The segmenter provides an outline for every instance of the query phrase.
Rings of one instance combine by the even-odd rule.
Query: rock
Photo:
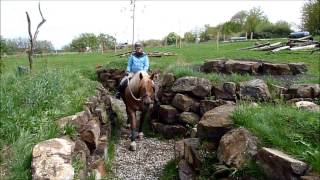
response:
[[[197,137],[201,138],[202,139],[207,139],[212,140],[217,144],[218,144],[222,136],[228,131],[232,129],[234,123],[230,117],[235,108],[235,105],[231,104],[227,104],[215,108],[205,113],[202,117],[197,126]]]
[[[181,159],[183,160],[180,160],[178,165],[179,177],[180,180],[194,180],[195,178],[195,173],[190,167],[186,161],[187,160]]]
[[[172,105],[178,109],[182,111],[189,111],[191,107],[194,102],[194,100],[188,96],[178,93],[179,94],[176,94],[172,102]]]
[[[182,139],[183,140],[175,141],[175,157],[179,159],[185,158],[184,157],[184,140]]]
[[[320,111],[320,106],[312,102],[306,101],[298,101],[300,102],[296,102],[295,104],[297,108],[304,109],[311,111],[317,112],[315,111]]]
[[[184,112],[180,114],[179,117],[179,121],[184,124],[188,124],[193,125],[197,124],[200,119],[200,117],[196,114],[192,112]]]
[[[227,101],[225,101],[220,99],[218,100],[201,100],[200,103],[200,114],[202,115],[206,112],[215,108],[216,107],[226,104],[227,104]]]
[[[103,141],[99,140],[96,149],[95,149],[93,154],[103,158],[103,160],[108,160],[108,152],[107,145],[107,141]]]
[[[107,81],[106,79],[106,87],[112,89],[116,89],[117,85],[117,81],[112,79],[108,79]]]
[[[153,121],[155,122],[152,122],[152,129],[156,132],[161,134],[166,138],[171,139],[169,138],[179,137],[183,137],[187,133],[187,129],[181,125],[168,125],[161,123],[157,122]]]
[[[306,84],[304,85],[300,85],[297,89],[297,97],[306,98],[313,98],[320,97],[320,85],[318,84]]]
[[[191,129],[190,137],[192,138],[196,138],[197,136],[197,128],[195,127]]]
[[[236,98],[236,84],[232,82],[228,82],[226,83],[222,84],[224,85],[213,86],[212,90],[212,94],[216,97],[216,99],[230,100],[234,101]]]
[[[291,71],[293,75],[302,74],[306,72],[307,72],[307,65],[306,67],[305,63],[289,63],[290,71]]]
[[[178,113],[177,109],[170,105],[160,105],[159,112],[160,121],[168,124],[172,124],[176,122],[176,117]]]
[[[305,175],[300,177],[301,179],[302,180],[320,180],[320,174],[316,172],[309,172]]]
[[[204,97],[209,95],[211,90],[212,85],[210,81],[207,79],[195,77],[187,76],[180,78],[175,81],[172,87],[172,91],[174,92],[181,93],[187,93],[187,92],[191,93],[196,96],[200,97]]]
[[[300,176],[304,175],[304,174],[308,168],[307,164],[301,161],[294,159],[288,155],[283,153],[283,152],[273,149],[264,147],[260,150],[259,151],[257,155],[257,160],[262,169],[268,178],[273,179],[299,179]]]
[[[234,73],[245,74],[258,74],[259,72],[260,66],[261,68],[261,63],[252,61],[245,61],[231,60],[227,60],[229,61],[225,62],[225,71],[230,74]]]
[[[32,170],[32,179],[57,179],[72,180],[74,177],[74,169],[71,162],[72,154],[75,145],[74,142],[59,138],[51,139],[41,142],[33,147],[32,156],[33,157],[31,166]]]
[[[239,94],[241,99],[251,100],[266,101],[270,99],[271,97],[268,87],[264,81],[260,79],[255,79],[250,81],[242,82],[240,84],[240,90]]]
[[[85,142],[90,150],[91,151],[93,151],[98,145],[98,141],[100,134],[100,123],[98,119],[96,118],[95,118],[91,120],[85,125],[84,130],[80,134],[81,139]]]
[[[190,111],[195,113],[198,114],[200,113],[200,103],[196,101],[194,101],[190,108]]]
[[[287,88],[272,84],[271,85],[271,90],[279,97],[283,97],[283,95],[287,92]]]
[[[174,84],[175,78],[173,74],[171,73],[168,73],[164,74],[160,83],[160,87],[164,89],[165,90],[170,90],[173,84]]]
[[[80,139],[77,139],[75,142],[74,152],[77,153],[75,152],[80,152],[80,151],[84,152],[86,156],[89,156],[90,155],[90,151],[85,143],[85,142]]]
[[[159,90],[158,95],[157,95],[159,100],[160,100],[161,103],[166,105],[171,104],[172,101],[175,95],[175,93],[171,92],[164,92],[161,90]]]
[[[101,123],[105,123],[104,124],[108,122],[109,121],[109,117],[107,115],[106,109],[104,105],[105,104],[100,104],[99,107],[98,106],[95,110],[95,113],[99,119]]]
[[[90,168],[94,170],[96,173],[96,177],[100,177],[100,179],[106,176],[107,175],[106,170],[105,164],[103,159],[99,158],[96,158],[98,159],[91,163],[91,164]]]
[[[245,163],[249,161],[253,157],[257,154],[257,138],[252,135],[249,131],[243,128],[238,128],[230,131],[224,135],[222,137],[220,141],[217,153],[217,156],[220,162],[222,162],[228,165],[229,166],[235,167],[238,169],[240,169],[244,167]]]
[[[184,139],[184,155],[185,159],[187,162],[194,170],[199,171],[201,167],[201,162],[200,155],[198,149],[200,145],[200,140],[197,138],[187,138],[189,139]]]
[[[112,75],[110,73],[104,72],[102,73],[100,73],[99,77],[101,81],[106,81],[111,78]]]
[[[87,111],[81,111],[83,112],[79,112],[74,115],[71,120],[71,124],[76,128],[77,132],[81,132],[85,128],[84,126],[88,123],[89,117],[89,115],[85,112]]]
[[[61,118],[58,120],[57,121],[60,128],[63,129],[66,125],[71,123],[72,119],[74,119],[74,115],[70,115],[72,116],[68,116]]]
[[[292,73],[288,64],[279,64],[267,63],[263,63],[263,72],[264,74],[277,75],[291,75]]]
[[[226,60],[206,60],[206,61],[203,65],[201,69],[202,71],[207,73],[216,72],[224,72],[225,70],[225,64]]]

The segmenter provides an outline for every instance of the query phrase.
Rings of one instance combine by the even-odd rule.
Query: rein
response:
[[[144,96],[143,96],[139,98],[136,98],[132,92],[131,88],[130,87],[130,78],[128,78],[128,85],[129,91],[134,100],[141,102],[142,101],[142,97],[143,98],[148,95],[145,94]]]

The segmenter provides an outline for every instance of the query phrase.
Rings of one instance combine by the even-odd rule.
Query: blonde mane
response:
[[[130,81],[129,85],[128,85],[130,89],[131,87],[132,93],[136,95],[139,90],[140,77],[140,73],[142,74],[143,78],[142,80],[146,79],[144,78],[148,78],[150,77],[146,71],[140,71],[136,72]]]

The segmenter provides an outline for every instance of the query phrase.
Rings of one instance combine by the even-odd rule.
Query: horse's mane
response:
[[[149,78],[150,77],[146,71],[140,71],[136,72],[130,81],[129,88],[131,88],[132,92],[133,94],[134,92],[134,94],[138,92],[139,88],[140,76],[140,72],[143,76],[143,79],[142,80],[146,78]]]

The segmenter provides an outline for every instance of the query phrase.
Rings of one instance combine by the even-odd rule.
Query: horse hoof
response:
[[[144,134],[145,133],[141,132],[138,134],[138,138],[139,140],[143,140],[144,136]]]
[[[130,150],[132,151],[136,151],[137,147],[135,140],[134,142],[133,140],[130,144]]]

